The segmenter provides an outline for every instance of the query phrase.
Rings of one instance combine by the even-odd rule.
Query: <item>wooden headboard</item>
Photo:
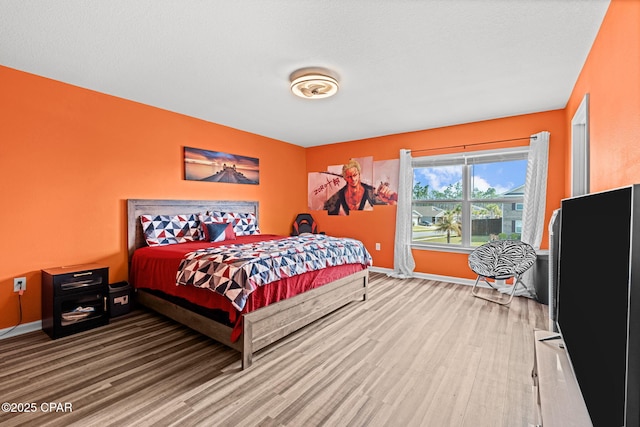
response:
[[[172,200],[150,199],[127,199],[127,220],[128,248],[129,262],[135,249],[146,246],[141,224],[139,217],[146,214],[151,215],[166,215],[206,213],[208,211],[251,213],[255,214],[259,224],[258,210],[259,204],[257,201],[231,201],[209,200]]]

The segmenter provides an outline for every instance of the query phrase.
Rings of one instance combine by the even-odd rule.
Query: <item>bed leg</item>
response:
[[[243,341],[241,354],[242,360],[242,370],[246,369],[250,367],[252,363],[252,355],[253,351],[252,340],[252,327],[251,322],[244,318],[243,321],[243,332],[242,339]]]
[[[362,300],[365,301],[366,301],[367,297],[368,285],[368,274],[364,277],[363,284],[364,290]]]

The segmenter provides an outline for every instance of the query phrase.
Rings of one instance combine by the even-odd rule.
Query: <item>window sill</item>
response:
[[[433,251],[442,252],[461,253],[470,254],[475,248],[466,247],[458,246],[436,245],[432,244],[416,243],[412,243],[411,246],[412,249]]]
[[[450,246],[429,244],[417,243],[412,243],[411,246],[412,249],[434,251],[441,252],[462,253],[469,254],[478,247],[472,247]],[[537,255],[543,257],[549,257],[549,249],[537,249],[536,252]]]

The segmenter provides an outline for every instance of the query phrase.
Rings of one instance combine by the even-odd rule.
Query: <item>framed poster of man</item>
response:
[[[372,210],[375,205],[382,205],[395,204],[397,200],[397,188],[398,160],[393,160],[378,162],[373,162],[372,156],[362,158],[353,158],[342,165],[329,166],[327,171],[309,174],[309,209],[314,210],[327,210],[329,215],[347,215],[354,210]]]

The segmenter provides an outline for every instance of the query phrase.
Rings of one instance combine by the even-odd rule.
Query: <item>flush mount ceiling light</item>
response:
[[[329,97],[337,93],[339,87],[337,79],[325,73],[319,72],[310,72],[307,70],[300,70],[291,75],[291,91],[296,95],[302,98],[309,99],[317,99]]]

